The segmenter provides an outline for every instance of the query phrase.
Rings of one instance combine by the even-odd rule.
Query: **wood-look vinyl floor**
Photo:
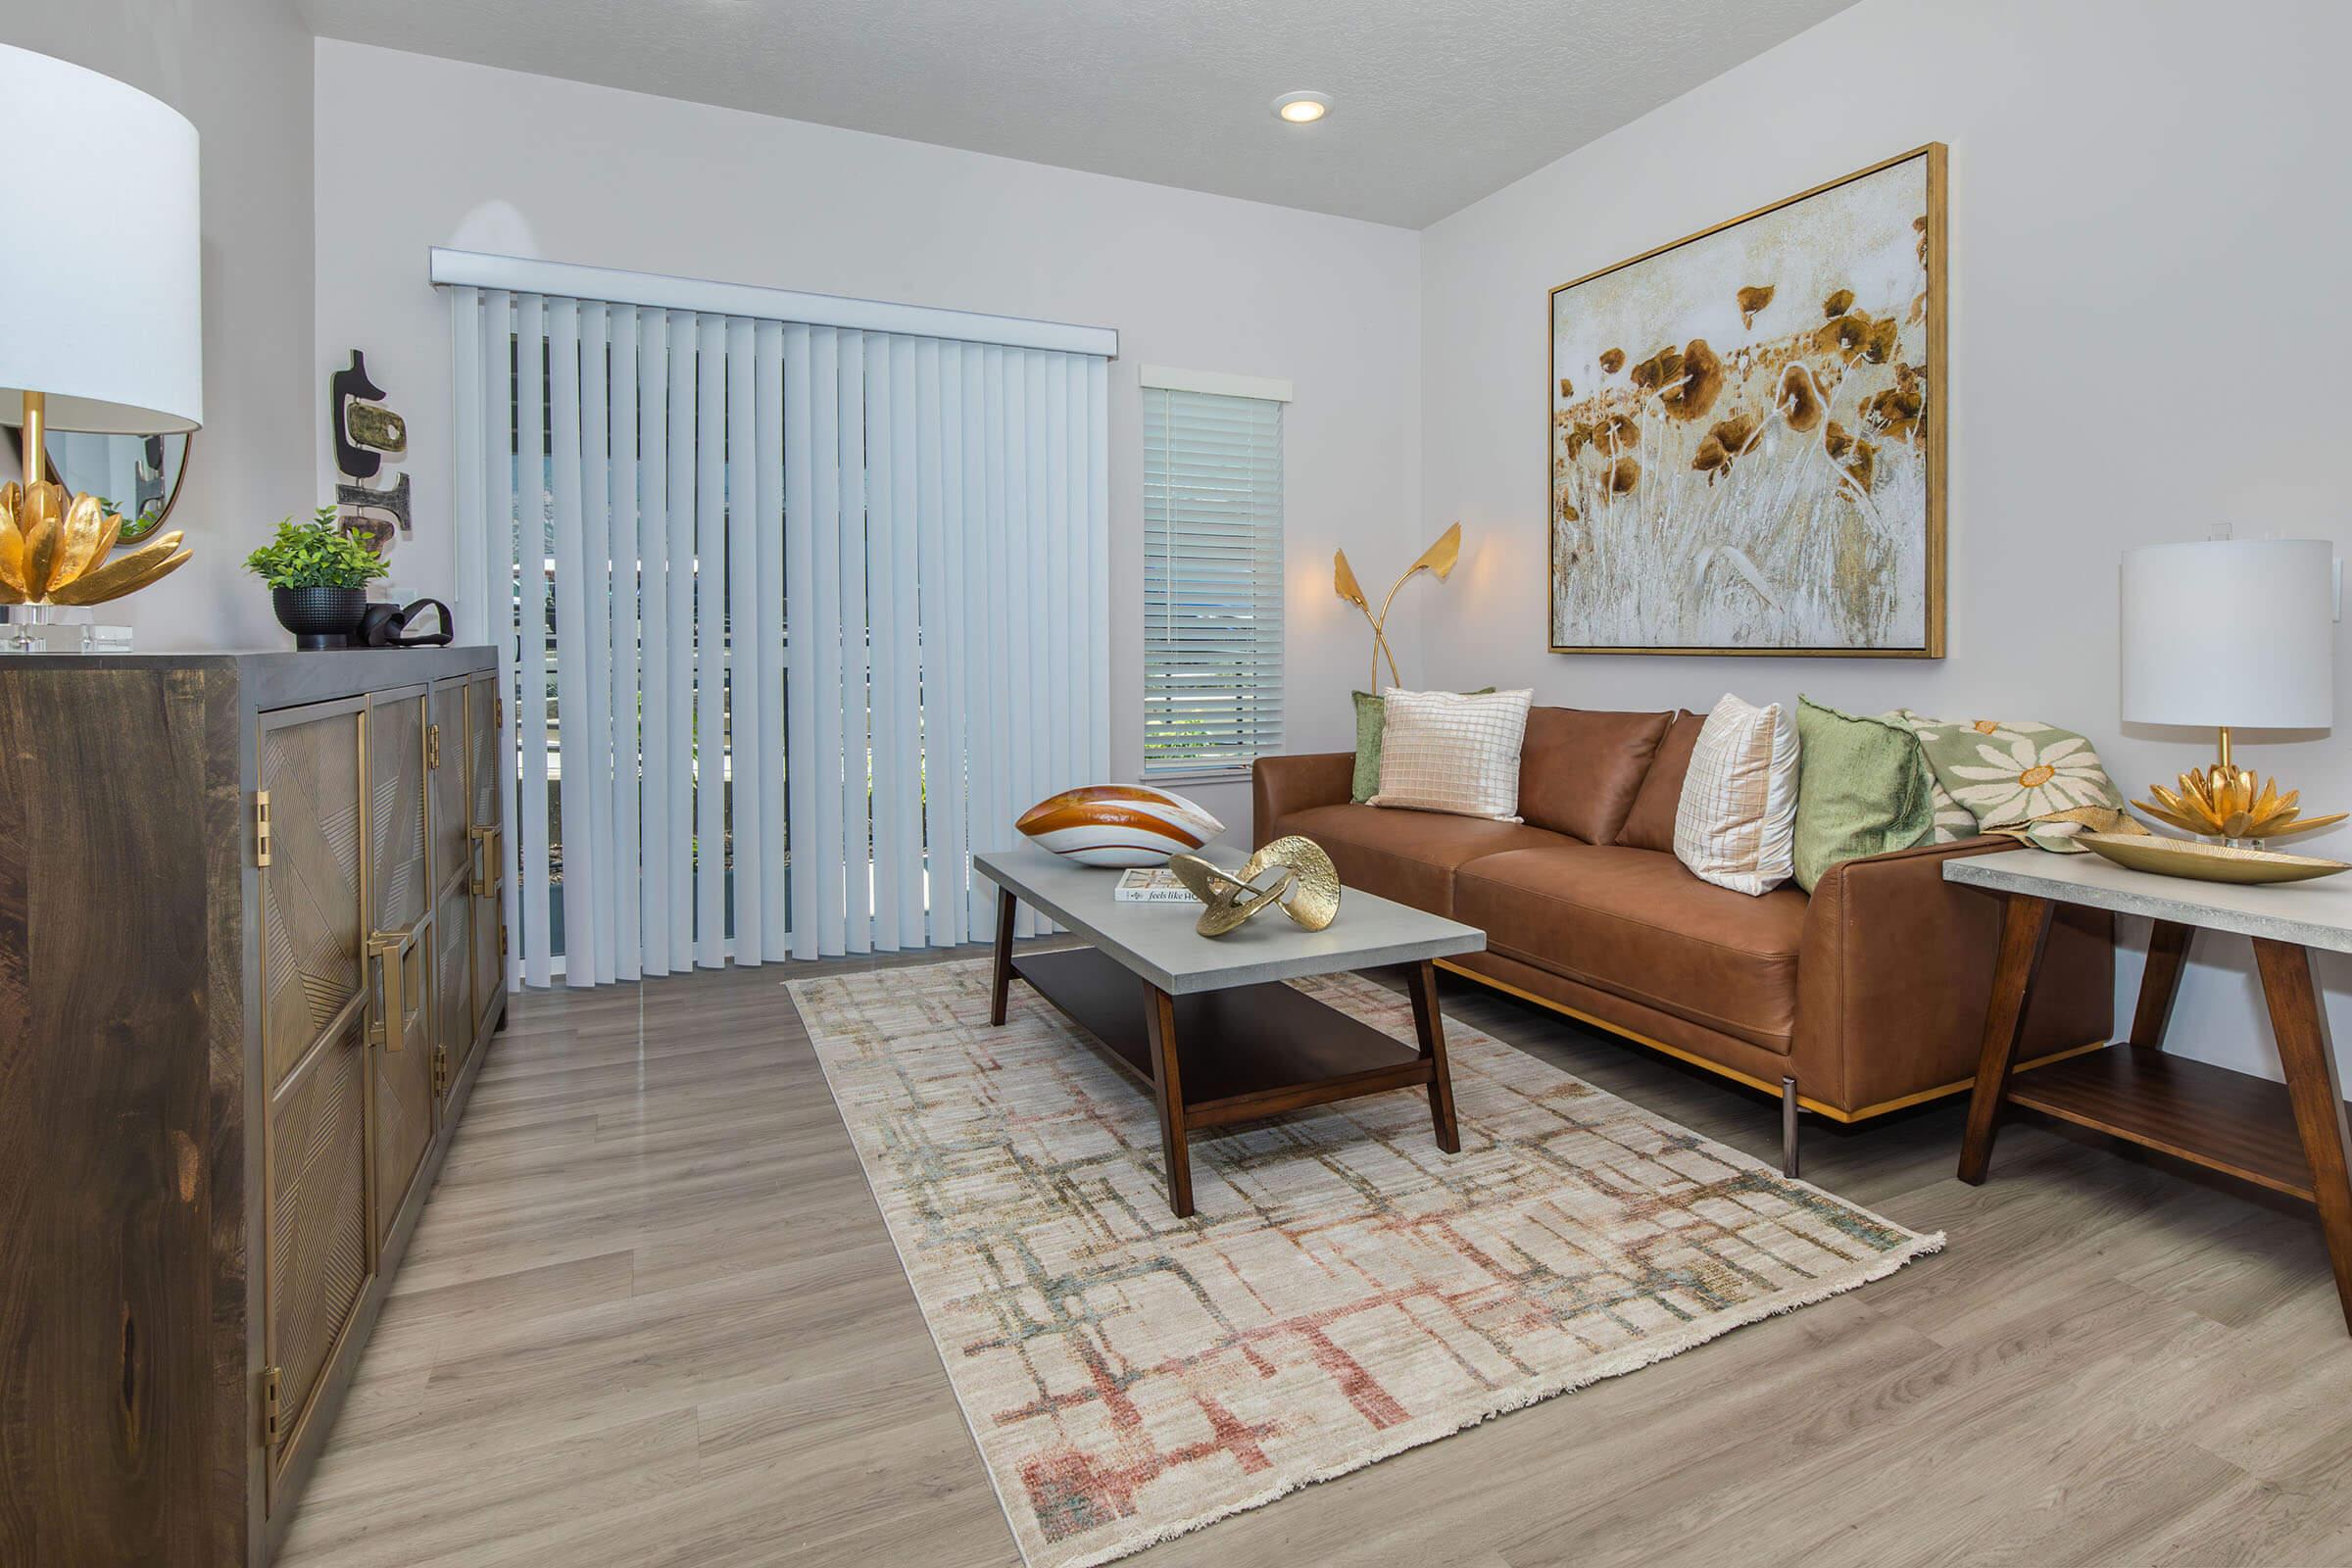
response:
[[[2311,1218],[2024,1117],[2005,1127],[1986,1187],[1954,1180],[1961,1111],[1952,1103],[1848,1134],[1807,1122],[1806,1177],[1917,1229],[1948,1231],[1948,1250],[1860,1291],[1747,1329],[1645,1370],[1508,1415],[1139,1555],[1145,1568],[1318,1564],[1527,1568],[1547,1564],[2308,1564],[2352,1563],[2352,1352]],[[782,980],[815,969],[768,966],[515,1000],[280,1561],[289,1568],[1016,1565],[1020,1559]],[[1773,1158],[1777,1104],[1448,977],[1446,1012],[1714,1138]]]

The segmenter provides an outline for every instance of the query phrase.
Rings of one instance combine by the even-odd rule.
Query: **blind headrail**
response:
[[[434,287],[472,287],[786,322],[907,334],[948,340],[1116,358],[1119,346],[1117,329],[854,298],[434,247],[429,251],[429,278]]]

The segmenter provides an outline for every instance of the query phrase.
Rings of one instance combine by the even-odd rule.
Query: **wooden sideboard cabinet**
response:
[[[424,1201],[506,1002],[501,868],[500,697],[490,649],[0,659],[0,1563],[66,1568],[258,1568],[275,1552]]]

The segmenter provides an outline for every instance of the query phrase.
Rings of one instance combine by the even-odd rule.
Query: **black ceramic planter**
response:
[[[273,608],[281,626],[295,635],[297,649],[306,651],[347,648],[368,605],[365,588],[316,587],[272,589]]]

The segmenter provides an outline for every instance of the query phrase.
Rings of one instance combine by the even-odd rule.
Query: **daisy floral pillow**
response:
[[[2081,849],[2067,841],[2082,830],[2129,831],[2135,829],[2089,741],[2078,733],[2034,721],[1936,720],[1903,709],[1893,714],[1917,734],[1935,778],[1933,843],[1952,842],[1979,832],[2006,834],[2046,849],[2072,853]]]

